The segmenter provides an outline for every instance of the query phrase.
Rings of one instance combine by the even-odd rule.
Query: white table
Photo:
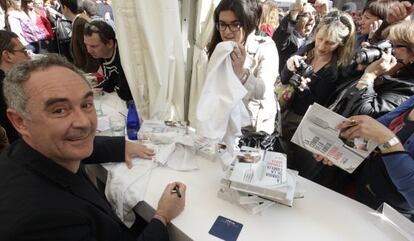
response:
[[[220,164],[198,157],[198,163],[201,170],[190,172],[179,172],[166,168],[159,167],[153,170],[147,191],[144,200],[136,206],[135,210],[148,220],[152,217],[157,206],[160,197],[166,185],[174,181],[181,181],[187,185],[186,206],[184,210],[177,218],[173,220],[169,228],[171,240],[194,240],[198,241],[211,240],[220,240],[208,233],[216,218],[220,215],[242,223],[243,227],[238,239],[239,241],[296,240],[316,240],[320,241],[327,240],[331,241],[338,240],[373,240],[377,241],[386,240],[407,240],[387,223],[375,215],[373,210],[353,200],[303,178],[299,177],[299,182],[305,193],[305,198],[295,200],[293,208],[277,204],[266,210],[263,215],[252,215],[242,208],[216,197],[222,175]],[[109,114],[115,114],[119,111],[124,114],[126,110],[125,103],[112,93],[97,98],[103,103],[103,110]],[[105,170],[99,166],[92,169],[100,180],[105,180]]]
[[[386,222],[382,220],[369,208],[353,200],[341,195],[303,178],[299,177],[299,182],[306,191],[305,198],[295,200],[293,208],[277,204],[266,210],[263,215],[252,215],[240,207],[215,197],[220,185],[221,172],[218,164],[205,160],[199,162],[202,170],[194,172],[179,172],[166,168],[155,169],[152,174],[144,201],[139,203],[135,209],[142,216],[149,221],[153,215],[159,199],[164,188],[169,182],[181,181],[187,184],[186,205],[184,210],[169,226],[170,239],[179,241],[194,240],[200,241],[207,240],[221,240],[207,233],[218,215],[232,219],[244,225],[238,239],[239,241],[286,240],[311,240],[326,241],[345,240],[360,241],[373,240],[377,241],[386,240],[407,240]],[[105,170],[100,166],[92,168],[100,180],[105,180]]]
[[[221,170],[220,164],[199,158],[198,162],[201,170],[193,172],[179,172],[166,168],[158,168],[153,171],[145,198],[143,203],[137,205],[136,210],[147,218],[151,217],[153,209],[157,207],[158,200],[164,188],[169,182],[178,181],[186,183],[187,187],[186,206],[183,212],[177,218],[172,221],[172,239],[181,240],[188,238],[199,241],[208,240],[219,240],[208,233],[218,215],[226,217],[241,223],[244,225],[238,239],[242,241],[261,240],[351,240],[394,240],[406,240],[386,222],[382,221],[379,217],[373,214],[374,210],[353,200],[303,178],[298,179],[305,192],[305,198],[295,200],[293,208],[277,204],[267,210],[262,216],[250,214],[245,210],[238,206],[217,198],[217,192],[220,188]]]

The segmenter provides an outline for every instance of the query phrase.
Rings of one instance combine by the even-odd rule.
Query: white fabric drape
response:
[[[247,93],[247,91],[233,71],[230,55],[236,45],[236,42],[224,41],[217,45],[212,55],[208,65],[206,80],[201,92],[197,106],[195,122],[195,126],[199,135],[212,139],[224,140],[228,147],[232,147],[236,138],[241,135],[241,128],[250,124],[250,116],[242,100]]]
[[[126,76],[135,102],[140,114],[143,119],[173,120],[184,120],[184,87],[185,83],[184,70],[183,44],[181,33],[178,1],[153,0],[149,1],[143,0],[124,0],[112,2],[122,65]]]

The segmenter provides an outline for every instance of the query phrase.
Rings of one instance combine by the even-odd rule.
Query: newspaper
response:
[[[372,151],[376,148],[378,144],[371,140],[367,140],[360,138],[349,140],[340,137],[340,129],[337,129],[336,126],[347,119],[328,109],[316,103],[315,103],[309,107],[295,133],[291,140],[294,143],[308,150],[313,153],[319,154],[324,156],[334,163],[338,167],[350,173],[352,173]]]

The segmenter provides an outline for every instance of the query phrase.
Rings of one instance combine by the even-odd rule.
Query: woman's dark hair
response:
[[[78,0],[60,0],[60,5],[66,6],[71,12],[77,14],[75,13],[79,13],[80,2],[79,4]]]
[[[0,0],[0,6],[5,13],[7,12],[7,7],[6,0]]]
[[[222,0],[216,8],[214,12],[214,21],[216,25],[219,21],[219,16],[220,12],[229,10],[233,12],[236,16],[241,25],[242,29],[244,30],[245,34],[243,41],[244,42],[246,41],[247,37],[255,28],[258,21],[259,16],[259,10],[257,7],[257,0]],[[219,31],[215,27],[214,29],[213,36],[207,48],[207,53],[209,57],[210,57],[218,43],[222,42],[221,36]]]
[[[33,2],[32,0],[21,0],[21,7],[20,5],[21,10],[25,12],[27,15],[29,11],[28,7],[28,3]]]

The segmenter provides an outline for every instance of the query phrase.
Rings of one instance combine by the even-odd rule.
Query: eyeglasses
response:
[[[25,47],[24,47],[20,49],[13,49],[8,52],[10,52],[15,53],[13,52],[18,52],[28,55],[28,49]]]
[[[393,49],[400,48],[409,48],[405,45],[399,44],[392,44],[394,43],[391,44]]]
[[[239,31],[241,27],[241,23],[239,22],[233,22],[229,24],[227,24],[223,22],[219,21],[221,22],[216,23],[216,29],[219,31],[224,32],[228,27],[231,32],[237,32]]]

